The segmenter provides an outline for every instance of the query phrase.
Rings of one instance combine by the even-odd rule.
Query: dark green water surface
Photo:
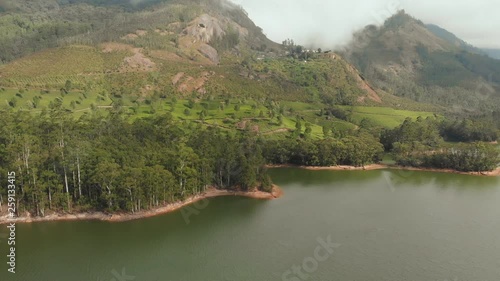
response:
[[[380,171],[309,171],[294,169],[274,169],[270,171],[275,183],[283,188],[285,195],[280,200],[266,201],[235,197],[213,198],[207,204],[156,217],[122,223],[111,223],[90,221],[17,224],[17,274],[7,274],[6,239],[0,241],[0,251],[2,258],[1,280],[44,281],[227,281],[318,280],[367,281],[500,281],[500,178],[490,178],[426,172]],[[313,256],[320,240],[329,238],[337,246],[324,261],[319,261]],[[301,269],[302,276],[292,273],[292,265]],[[194,210],[187,220],[182,214]]]

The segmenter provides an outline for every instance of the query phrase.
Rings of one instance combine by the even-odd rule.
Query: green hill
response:
[[[350,120],[330,119],[318,115],[320,110],[336,105],[375,107],[387,124],[375,123],[382,126],[394,127],[407,117],[414,117],[422,112],[441,111],[439,107],[394,96],[372,86],[351,64],[338,54],[312,52],[291,43],[283,45],[270,41],[250,19],[242,8],[226,1],[197,0],[187,1],[142,1],[140,5],[133,5],[129,2],[80,0],[68,1],[43,0],[39,1],[3,1],[3,11],[0,15],[1,26],[0,53],[5,64],[0,65],[1,108],[39,112],[61,102],[66,110],[74,112],[77,117],[95,110],[107,109],[117,105],[124,108],[131,119],[168,111],[173,112],[175,117],[194,122],[206,121],[221,127],[236,128],[246,119],[252,120],[261,132],[286,132],[294,129],[297,114],[310,123],[315,137],[322,137],[322,127],[338,127],[342,130],[351,131],[365,118],[378,117],[353,113]],[[403,110],[403,115],[385,114],[391,107]],[[184,102],[171,105],[173,98]],[[24,42],[18,50],[16,42]],[[193,106],[184,106],[192,101]],[[235,111],[236,105],[242,109]]]

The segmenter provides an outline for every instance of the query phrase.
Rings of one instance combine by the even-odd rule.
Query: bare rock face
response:
[[[214,38],[222,37],[225,33],[223,27],[221,23],[218,19],[211,16],[207,14],[203,14],[191,22],[189,26],[184,30],[184,34],[191,36],[204,43],[208,43]]]
[[[181,72],[177,74],[172,78],[172,83],[173,85],[177,85],[177,84],[185,74],[184,72]]]
[[[218,64],[220,61],[219,56],[217,50],[209,45],[205,44],[201,44],[198,49],[198,51],[213,62],[213,63]]]
[[[223,38],[226,34],[236,32],[242,39],[249,35],[248,30],[239,25],[227,17],[221,16],[214,17],[207,14],[202,14],[189,23],[187,27],[183,31],[179,41],[180,43],[181,49],[186,50],[190,55],[195,50],[204,57],[203,60],[206,58],[216,65],[221,61],[217,50],[208,44],[217,39]]]
[[[239,33],[240,37],[244,38],[244,37],[248,36],[248,30],[239,25],[233,21],[225,17],[216,18],[211,16],[207,14],[203,14],[192,21],[187,28],[183,30],[184,35],[192,37],[196,40],[205,43],[210,43],[214,39],[218,38],[223,37],[228,29],[231,29]]]

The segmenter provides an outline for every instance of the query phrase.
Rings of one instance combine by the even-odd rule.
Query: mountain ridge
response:
[[[480,48],[476,47],[457,37],[456,35],[449,31],[437,25],[433,24],[426,24],[425,26],[433,33],[440,38],[441,38],[447,41],[453,45],[457,47],[472,53],[480,54],[481,55],[487,54],[483,52]]]
[[[437,25],[433,24],[426,24],[430,31],[434,33],[436,36],[440,37],[445,40],[446,40],[460,48],[461,48],[469,52],[474,53],[481,55],[486,55],[494,59],[500,59],[500,49],[490,48],[480,48],[468,43],[457,36],[451,32]]]
[[[426,25],[421,21],[412,17],[402,10],[388,19],[381,27],[369,26],[355,34],[353,41],[343,53],[361,72],[365,77],[377,87],[390,93],[420,101],[451,107],[456,111],[473,111],[494,110],[500,107],[500,92],[498,84],[500,80],[498,73],[500,69],[500,62],[484,55],[480,50],[469,45],[451,33],[433,25]]]
[[[500,60],[500,49],[483,48],[482,51],[492,58],[499,60]]]

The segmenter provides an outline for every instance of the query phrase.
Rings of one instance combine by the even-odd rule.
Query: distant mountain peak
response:
[[[490,108],[494,106],[496,97],[500,94],[500,89],[496,88],[500,81],[500,63],[485,56],[485,52],[472,46],[448,31],[435,25],[426,25],[421,21],[407,14],[404,10],[400,10],[379,27],[369,26],[354,35],[353,41],[344,54],[349,59],[375,87],[385,90],[390,93],[413,99],[420,102],[437,103],[447,106],[461,104],[468,108]],[[486,82],[492,93],[487,95],[481,95],[479,89],[483,88]]]
[[[401,57],[412,58],[412,54],[417,46],[423,46],[430,50],[445,50],[456,49],[453,45],[445,40],[440,38],[428,29],[422,21],[414,18],[403,10],[399,10],[398,12],[386,20],[382,26],[378,27],[371,25],[366,27],[361,31],[354,34],[354,39],[352,43],[350,52],[366,48],[370,45],[374,48],[384,46],[386,52],[399,53]]]
[[[414,18],[410,15],[406,13],[406,12],[403,8],[396,13],[392,16],[388,18],[385,22],[383,27],[388,28],[397,28],[402,27],[408,24],[417,24],[424,25],[421,21]]]

